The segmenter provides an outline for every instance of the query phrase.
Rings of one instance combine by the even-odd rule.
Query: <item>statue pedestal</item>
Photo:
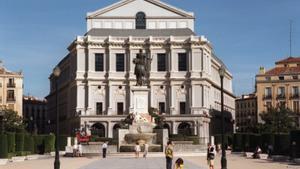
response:
[[[149,94],[150,88],[149,90],[147,86],[133,86],[131,89],[132,94],[133,98],[133,105],[132,110],[134,111],[130,113],[134,113],[135,115],[148,114],[149,108],[148,110],[149,98]]]

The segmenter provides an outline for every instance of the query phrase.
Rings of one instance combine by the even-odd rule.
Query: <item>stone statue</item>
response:
[[[136,76],[136,85],[138,86],[142,86],[146,84],[146,78],[149,74],[150,69],[150,65],[152,60],[151,58],[147,57],[145,53],[144,54],[142,49],[140,49],[139,54],[138,53],[137,58],[134,59],[133,62],[135,64],[135,68],[134,73]]]

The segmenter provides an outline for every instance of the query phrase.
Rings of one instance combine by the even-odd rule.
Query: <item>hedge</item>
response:
[[[49,153],[54,151],[55,149],[55,136],[52,134],[48,135],[45,135],[44,137],[45,149],[45,153]]]
[[[267,152],[267,149],[268,145],[273,145],[274,149],[273,153],[276,155],[288,155],[289,151],[290,143],[290,138],[289,134],[269,134],[267,133],[259,135],[260,134],[246,133],[235,133],[233,137],[233,151],[237,152],[242,151],[248,151],[253,152],[256,148],[257,146],[261,147],[264,152]]]
[[[175,134],[171,134],[169,138],[170,141],[192,141],[194,145],[195,144],[200,144],[200,138],[197,136],[185,136],[180,134],[176,134],[175,136]]]
[[[33,136],[29,134],[25,134],[24,137],[24,151],[31,152],[33,155],[34,151],[34,140]]]
[[[34,153],[40,154],[44,154],[45,153],[45,149],[44,136],[42,135],[33,135],[34,143]]]
[[[300,130],[294,130],[290,132],[290,143],[292,144],[294,141],[296,144],[296,148],[295,152],[297,152],[296,155],[297,158],[300,158]]]
[[[16,143],[16,150],[15,148],[16,152],[24,151],[24,133],[16,133],[15,137]]]
[[[290,141],[290,139],[289,134],[275,134],[274,137],[274,155],[289,155]]]
[[[15,153],[15,148],[16,144],[15,137],[15,133],[11,132],[8,132],[6,133],[7,137],[8,149],[8,153]]]
[[[0,158],[8,158],[8,150],[7,135],[5,134],[0,134]]]
[[[59,150],[61,151],[65,151],[65,147],[67,146],[67,140],[68,136],[64,135],[60,135],[59,138]]]

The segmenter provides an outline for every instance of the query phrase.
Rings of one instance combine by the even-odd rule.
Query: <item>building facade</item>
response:
[[[235,107],[236,113],[236,131],[239,132],[251,132],[251,129],[256,125],[258,120],[257,109],[257,98],[255,94],[251,94],[247,95],[242,95],[242,97],[236,99],[236,109]]]
[[[23,118],[28,125],[27,126],[27,131],[31,132],[32,133],[40,133],[38,134],[46,133],[47,131],[47,124],[49,124],[51,123],[50,119],[48,122],[47,117],[47,101],[44,99],[39,99],[32,96],[24,96],[23,99]]]
[[[22,72],[14,72],[7,70],[4,66],[0,65],[0,108],[3,109],[9,109],[13,110],[17,112],[19,116],[22,116],[22,110],[23,98],[22,100],[23,94],[23,76]]]
[[[170,133],[175,134],[185,131],[192,135],[198,135],[207,141],[209,136],[210,111],[213,109],[220,110],[220,102],[221,98],[219,69],[224,63],[214,55],[211,43],[203,36],[197,36],[194,32],[194,14],[174,7],[157,0],[124,0],[107,7],[87,14],[87,33],[83,36],[78,36],[68,48],[69,54],[57,65],[63,71],[57,80],[51,73],[50,78],[50,93],[47,98],[50,118],[55,118],[55,97],[58,93],[58,104],[61,121],[66,121],[63,132],[70,133],[74,129],[85,125],[89,126],[103,137],[113,137],[121,119],[132,112],[133,105],[131,88],[136,85],[136,78],[134,74],[134,65],[133,61],[141,48],[152,60],[149,78],[149,107],[156,108],[165,115],[166,121],[165,128],[168,128]],[[232,92],[232,76],[226,68],[226,74],[224,79],[225,99],[226,108],[233,113],[235,108],[235,99]],[[54,89],[57,81],[58,89]]]
[[[300,109],[299,105],[300,97],[299,93],[300,81],[300,57],[289,57],[279,61],[275,63],[275,67],[267,71],[266,72],[264,68],[260,68],[260,71],[258,75],[256,75],[256,84],[258,109],[258,113],[261,113],[265,111],[270,107],[284,106],[295,112],[299,113]],[[261,122],[259,115],[258,117],[259,121]]]

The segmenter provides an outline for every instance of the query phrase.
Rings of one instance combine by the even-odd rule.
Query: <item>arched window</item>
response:
[[[138,12],[136,15],[136,29],[146,29],[146,16],[144,12]]]

